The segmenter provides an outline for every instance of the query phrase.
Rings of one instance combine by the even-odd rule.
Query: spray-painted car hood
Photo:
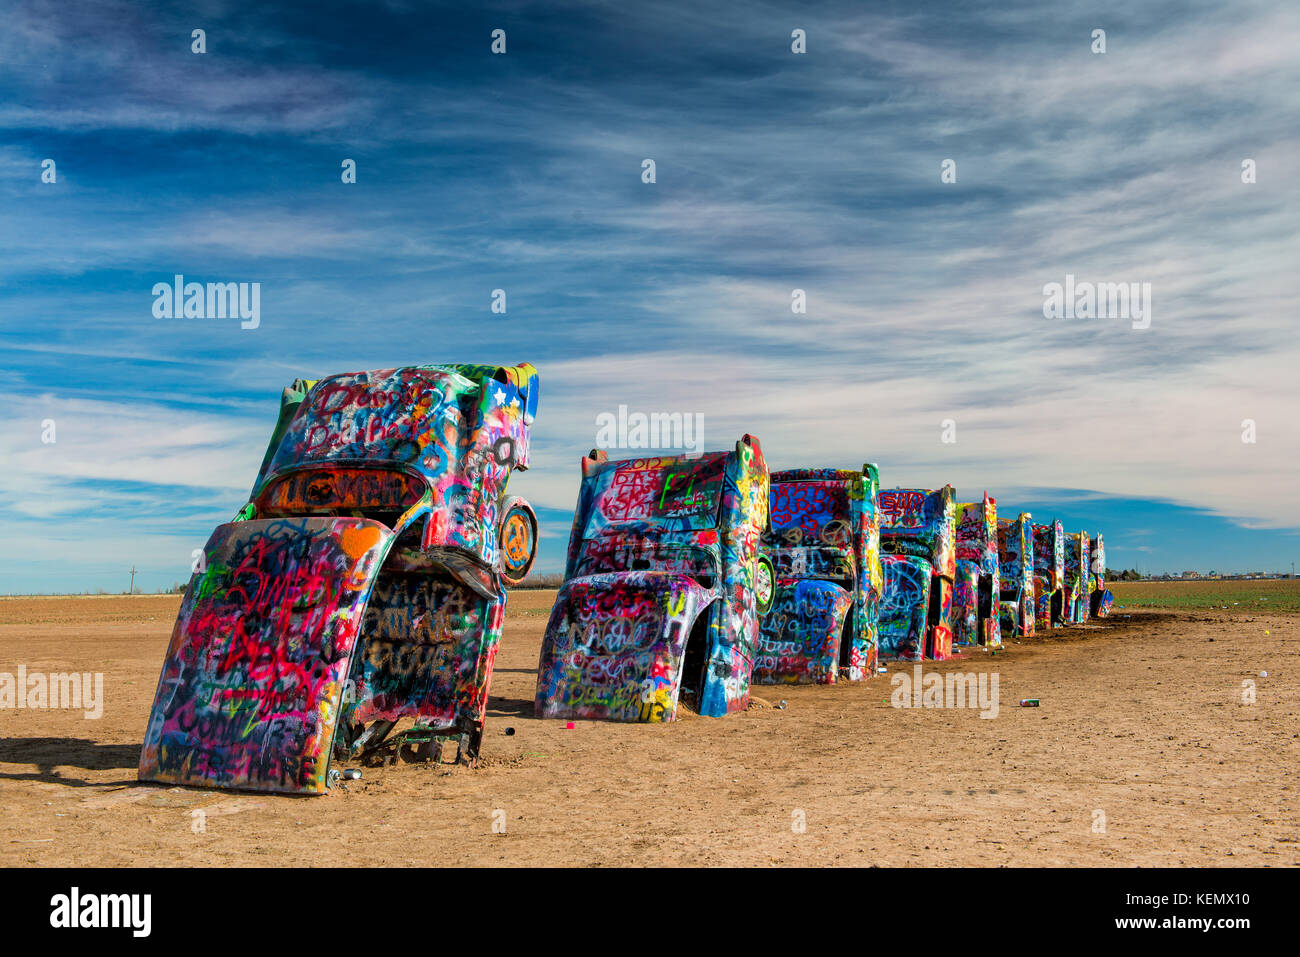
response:
[[[205,548],[206,567],[187,591],[172,636],[139,762],[141,780],[299,793],[324,792],[330,749],[344,684],[367,599],[394,532],[375,521],[346,518],[260,519],[218,526]]]

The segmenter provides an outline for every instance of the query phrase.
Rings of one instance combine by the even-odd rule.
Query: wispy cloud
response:
[[[237,508],[260,458],[281,387],[293,377],[448,358],[536,363],[544,381],[533,469],[515,482],[564,527],[576,490],[578,457],[595,443],[595,413],[618,407],[702,413],[714,448],[757,433],[773,465],[880,463],[885,484],[942,484],[1027,500],[1050,491],[1068,508],[1099,510],[1164,539],[1151,558],[1184,568],[1248,527],[1262,551],[1281,562],[1280,533],[1300,528],[1279,494],[1293,481],[1300,349],[1292,332],[1298,289],[1300,122],[1300,11],[1278,4],[965,4],[878,14],[844,2],[803,10],[776,4],[647,5],[503,3],[478,12],[403,4],[297,8],[20,2],[0,38],[0,342],[13,409],[0,443],[7,464],[0,523],[69,523],[42,545],[78,568],[73,522],[89,522],[102,542],[124,535],[101,516],[132,513],[185,524],[184,541]],[[152,318],[150,287],[178,272],[201,280],[262,282],[261,328]],[[1151,282],[1155,313],[1147,331],[1118,320],[1045,320],[1042,287],[1070,273],[1084,280]],[[1185,542],[1122,504],[1167,511],[1204,530]],[[510,53],[490,55],[488,30],[507,27]],[[58,446],[39,445],[39,421],[58,420]],[[487,311],[492,288],[508,290],[506,317]],[[789,53],[793,27],[808,30],[808,54]],[[191,29],[207,29],[208,53],[190,53]],[[1107,29],[1108,53],[1089,52],[1093,28]],[[342,159],[358,161],[357,184],[339,182]],[[41,159],[57,160],[58,183],[41,183]],[[657,161],[657,183],[640,182],[642,159]],[[793,288],[807,292],[807,314],[791,313]],[[957,183],[940,183],[942,160],[956,161]],[[942,420],[956,421],[957,443],[940,442]],[[1257,162],[1258,183],[1240,181],[1245,158]],[[1240,441],[1246,418],[1256,423],[1256,442]]]

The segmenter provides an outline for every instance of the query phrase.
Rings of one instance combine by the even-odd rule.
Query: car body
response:
[[[1090,584],[1091,616],[1100,618],[1109,616],[1114,604],[1114,595],[1107,589],[1105,580],[1106,564],[1104,538],[1099,532],[1090,542],[1090,559],[1091,565]]]
[[[1049,629],[1059,627],[1065,623],[1066,607],[1063,602],[1065,574],[1065,535],[1062,522],[1054,519],[1048,524],[1032,524],[1034,564],[1036,627],[1040,629]]]
[[[523,526],[535,545],[537,520],[525,502],[507,496],[508,476],[528,465],[529,433],[537,408],[539,379],[527,363],[511,367],[458,364],[411,366],[297,381],[283,393],[280,416],[248,502],[234,520],[215,529],[189,582],[162,669],[139,763],[141,781],[311,794],[328,789],[330,757],[373,755],[383,746],[426,759],[454,740],[458,759],[477,756],[506,600],[505,584],[526,574],[532,555],[506,557],[500,543]],[[413,718],[416,727],[386,742],[397,720]]]
[[[763,537],[763,547],[775,570],[776,586],[772,608],[762,617],[753,683],[833,683],[840,677],[859,681],[876,673],[879,602],[883,587],[877,498],[879,485],[878,468],[868,462],[861,471],[830,469],[798,469],[772,473],[770,480],[770,529]]]
[[[603,451],[582,460],[582,478],[566,561],[565,578],[549,619],[540,654],[535,709],[538,717],[653,722],[674,721],[682,697],[702,715],[720,716],[746,709],[759,629],[760,606],[770,606],[774,584],[771,563],[760,555],[760,536],[768,526],[769,472],[758,440],[746,434],[731,451],[689,456],[662,456],[610,461]]]
[[[998,551],[996,501],[985,492],[981,502],[957,504],[955,537],[956,561],[953,606],[953,642],[955,646],[985,645],[995,647],[1001,644],[1000,621],[1000,565]]]
[[[955,569],[955,492],[950,485],[938,490],[899,488],[881,491],[878,497],[881,520],[881,558],[884,581],[880,612],[880,655],[881,659],[942,660],[952,656],[952,598]]]
[[[1090,615],[1090,598],[1089,585],[1090,563],[1090,539],[1087,532],[1071,533],[1066,536],[1064,593],[1063,599],[1067,623],[1080,624],[1086,622]]]
[[[998,540],[1001,594],[1000,608],[1003,636],[1018,639],[1035,635],[1035,591],[1032,516],[1030,512],[1022,512],[1014,519],[998,519]]]

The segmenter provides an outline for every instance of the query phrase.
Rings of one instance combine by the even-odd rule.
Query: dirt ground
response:
[[[1296,767],[1300,762],[1300,616],[1143,611],[949,662],[924,670],[998,672],[1001,711],[989,720],[975,710],[893,709],[888,677],[827,687],[762,687],[750,712],[724,719],[689,717],[664,727],[536,720],[531,711],[539,644],[554,592],[512,593],[479,767],[407,765],[371,770],[325,797],[297,798],[136,785],[134,779],[142,735],[179,598],[175,597],[0,598],[0,671],[102,671],[106,705],[98,721],[73,711],[0,710],[0,865],[1019,865],[1300,865]],[[1256,703],[1243,703],[1243,680],[1255,681]],[[195,834],[193,809],[206,810],[205,830]],[[1016,706],[1030,696],[1042,701],[1037,709]]]

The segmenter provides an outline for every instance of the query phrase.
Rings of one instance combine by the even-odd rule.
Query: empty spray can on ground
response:
[[[1022,700],[1018,703],[1020,707],[1039,707],[1039,699],[1035,698],[1020,699]]]

